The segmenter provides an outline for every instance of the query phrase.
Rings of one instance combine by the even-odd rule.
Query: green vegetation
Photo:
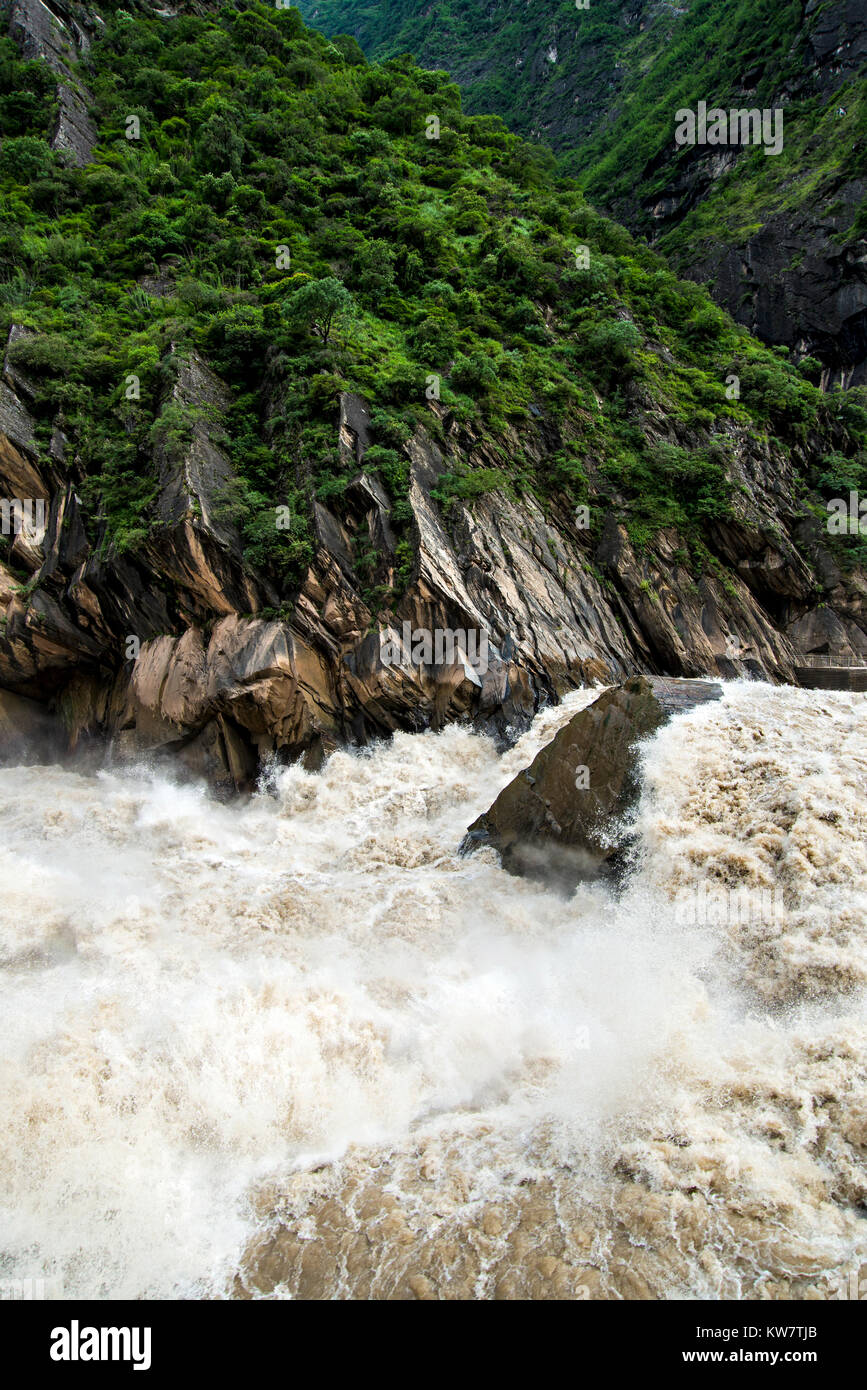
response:
[[[747,150],[698,203],[661,236],[658,246],[681,266],[699,258],[706,242],[743,243],[772,213],[809,207],[819,197],[830,203],[840,184],[867,175],[867,88],[863,73],[832,90],[811,83],[808,72],[816,57],[808,42],[815,26],[825,21],[828,3],[815,5],[806,16],[800,0],[692,0],[688,5],[644,7],[629,17],[621,0],[592,0],[588,9],[577,12],[573,0],[529,0],[517,10],[511,0],[395,0],[373,7],[364,0],[308,0],[300,6],[324,31],[349,30],[372,58],[382,59],[407,50],[426,66],[446,66],[461,85],[469,112],[496,111],[516,131],[545,140],[561,153],[566,171],[576,176],[589,199],[640,232],[659,232],[649,212],[662,192],[678,182],[678,166],[689,159],[690,151],[677,151],[673,139],[675,110],[706,100],[710,106],[768,108],[785,96],[785,142],[782,154],[771,159],[758,149]],[[841,245],[865,234],[867,203],[855,209],[839,208]]]
[[[440,482],[443,501],[505,487],[576,504],[595,492],[648,544],[660,526],[676,526],[693,541],[731,506],[732,425],[805,448],[817,430],[832,431],[836,453],[856,465],[864,421],[843,417],[843,405],[733,324],[700,287],[679,282],[660,259],[590,207],[576,182],[558,174],[549,153],[508,132],[498,117],[465,115],[456,85],[444,73],[420,71],[406,57],[369,67],[355,43],[306,30],[297,12],[255,2],[167,19],[127,2],[101,5],[106,24],[82,74],[94,95],[100,142],[87,168],[68,168],[47,144],[51,90],[32,103],[33,69],[5,50],[0,67],[0,101],[19,121],[0,151],[0,324],[29,327],[10,350],[14,365],[37,383],[36,412],[43,441],[57,415],[87,478],[83,494],[120,547],[134,547],[157,530],[155,446],[183,450],[197,421],[170,397],[181,360],[196,349],[228,385],[233,403],[222,429],[236,472],[220,511],[242,534],[249,562],[264,569],[289,600],[312,555],[310,512],[316,498],[339,510],[354,473],[337,448],[338,396],[357,391],[371,403],[372,442],[365,461],[393,498],[399,582],[407,582],[412,564],[406,442],[421,423],[447,448],[443,416],[485,444],[497,467],[456,467]],[[542,429],[547,443],[539,465],[503,442],[509,431]],[[741,399],[727,399],[726,377],[740,375]],[[130,114],[140,121],[140,140],[126,138]],[[439,139],[426,138],[432,113],[440,122]],[[283,507],[288,524],[277,530],[274,512]]]

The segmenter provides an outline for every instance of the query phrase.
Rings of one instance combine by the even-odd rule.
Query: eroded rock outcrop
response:
[[[466,719],[509,743],[541,705],[590,682],[619,682],[639,672],[794,680],[800,641],[863,642],[864,594],[853,577],[843,578],[814,535],[798,542],[793,465],[781,448],[766,455],[747,435],[735,432],[730,450],[735,513],[716,526],[712,545],[730,568],[695,575],[678,534],[666,531],[639,553],[609,504],[595,533],[580,524],[568,502],[495,492],[442,504],[442,483],[453,468],[492,469],[491,442],[455,424],[438,403],[431,403],[431,430],[419,429],[406,446],[415,562],[410,582],[391,608],[369,607],[370,556],[380,593],[393,583],[397,550],[387,489],[365,463],[369,411],[360,396],[341,399],[334,430],[347,467],[359,470],[338,501],[312,500],[313,557],[291,604],[246,559],[243,542],[222,500],[232,484],[225,387],[200,354],[170,356],[174,378],[159,409],[152,464],[157,486],[153,525],[134,549],[118,554],[101,519],[79,495],[76,467],[57,419],[48,451],[40,451],[28,405],[28,385],[10,364],[0,388],[0,496],[39,499],[45,506],[44,525],[20,527],[0,564],[0,687],[43,705],[58,720],[58,735],[70,749],[110,739],[117,756],[170,756],[227,790],[248,788],[268,758],[301,759],[312,769],[335,747]],[[554,443],[542,420],[502,440],[542,469]],[[823,584],[833,586],[834,604],[823,607]],[[666,421],[648,418],[647,428],[664,434]]]
[[[487,845],[498,850],[503,866],[511,873],[542,879],[569,890],[579,882],[609,875],[620,860],[629,835],[626,819],[640,791],[639,745],[673,715],[722,696],[721,687],[707,682],[638,677],[611,689],[573,717],[500,794],[491,807],[470,826],[462,846],[467,853]]]
[[[62,756],[66,746],[66,740],[62,726],[57,719],[52,716],[44,705],[0,689],[0,754],[7,760],[19,759],[23,761],[48,760],[53,761]]]

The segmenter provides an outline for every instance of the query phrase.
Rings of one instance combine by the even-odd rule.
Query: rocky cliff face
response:
[[[863,84],[867,70],[867,9],[856,0],[836,0],[824,5],[807,0],[796,45],[802,59],[798,76],[781,83],[762,103],[787,113],[802,102],[813,105],[812,125],[837,125],[840,134],[831,137],[835,157],[826,165],[819,137],[805,137],[800,169],[780,187],[776,202],[763,210],[756,230],[719,241],[698,233],[698,219],[690,216],[706,201],[724,198],[726,185],[737,181],[738,163],[750,157],[750,151],[693,147],[678,158],[654,161],[649,172],[656,175],[657,187],[638,200],[616,200],[611,211],[667,249],[680,272],[712,286],[715,297],[736,319],[766,341],[818,359],[825,367],[824,384],[858,385],[867,382],[867,238],[857,234],[858,215],[867,198],[867,147],[862,121],[854,130],[848,121],[850,97],[836,95],[852,83]],[[729,105],[737,107],[755,106],[757,73],[740,75]],[[793,182],[810,185],[810,197],[793,196]],[[804,139],[791,125],[791,139]]]
[[[832,423],[820,439],[805,428],[787,446],[724,415],[721,434],[670,416],[645,379],[627,374],[616,385],[619,416],[644,443],[702,455],[716,444],[725,456],[732,509],[701,537],[709,562],[699,565],[681,534],[669,527],[640,548],[630,539],[628,498],[588,445],[580,450],[588,488],[587,508],[552,487],[512,487],[503,459],[520,460],[526,475],[545,481],[570,441],[550,409],[536,404],[494,433],[464,422],[438,399],[417,411],[399,463],[408,473],[409,542],[395,540],[406,524],[369,456],[372,411],[362,394],[343,390],[331,419],[340,487],[316,489],[297,462],[298,494],[309,505],[313,542],[300,582],[278,588],[272,569],[252,563],[227,497],[236,483],[231,434],[234,394],[199,347],[161,344],[147,456],[131,453],[154,495],[137,503],[133,530],[111,527],[93,483],[111,446],[135,428],[122,400],[86,463],[78,433],[45,391],[46,360],[64,366],[50,335],[19,322],[12,326],[0,376],[0,695],[0,741],[6,754],[113,749],[116,756],[171,755],[228,790],[248,788],[268,759],[302,758],[313,768],[336,746],[467,718],[506,741],[546,702],[581,684],[621,681],[637,672],[794,680],[800,653],[819,649],[846,658],[867,655],[867,582],[857,568],[843,576],[798,497],[809,464],[840,443]],[[24,51],[47,61],[60,78],[60,120],[54,140],[76,164],[87,160],[93,140],[85,91],[70,66],[97,20],[79,7],[15,0],[9,22]],[[140,279],[134,291],[168,295],[176,278],[171,259],[158,276]],[[555,336],[551,305],[529,305],[537,342]],[[454,478],[504,480],[469,500],[446,486]],[[282,408],[267,379],[259,383],[266,427]],[[408,582],[398,584],[402,544],[413,556]],[[674,358],[654,337],[647,352]],[[592,390],[600,415],[611,401]],[[49,357],[23,351],[41,342]],[[241,307],[253,317],[252,293]]]
[[[232,469],[221,442],[225,388],[201,356],[180,362],[171,395],[193,408],[196,425],[182,445],[157,445],[161,529],[129,555],[116,553],[76,492],[76,459],[67,454],[60,420],[41,462],[23,380],[10,365],[0,386],[0,495],[45,501],[44,525],[22,525],[0,570],[0,687],[10,694],[0,728],[7,753],[19,742],[73,750],[110,740],[117,756],[168,753],[225,789],[248,789],[268,758],[302,758],[312,768],[335,746],[468,717],[505,740],[525,726],[540,704],[587,682],[612,682],[638,671],[793,679],[798,651],[806,642],[847,654],[865,653],[865,585],[857,577],[844,582],[826,555],[823,584],[785,526],[801,524],[786,499],[792,464],[783,454],[763,458],[744,436],[738,450],[739,517],[718,528],[715,545],[736,569],[734,582],[691,572],[676,534],[663,534],[653,549],[639,554],[610,514],[595,542],[571,512],[494,492],[443,509],[433,494],[446,468],[489,464],[487,445],[445,418],[448,456],[422,429],[408,444],[416,560],[411,584],[394,610],[372,612],[365,601],[358,556],[373,545],[387,570],[393,550],[389,499],[378,481],[364,472],[364,402],[344,397],[334,432],[359,465],[339,511],[317,502],[315,554],[290,615],[273,617],[277,595],[245,561],[238,536],[222,518],[218,502]],[[545,451],[542,428],[508,441],[514,449]],[[464,634],[453,646],[425,651],[419,634]],[[836,606],[818,606],[833,593]]]
[[[70,4],[63,0],[12,0],[8,7],[9,34],[18,44],[25,59],[43,59],[57,76],[59,113],[52,141],[53,148],[66,154],[72,164],[86,165],[97,138],[96,129],[88,113],[91,97],[75,70],[75,64],[90,49],[90,33],[102,22],[83,6]]]

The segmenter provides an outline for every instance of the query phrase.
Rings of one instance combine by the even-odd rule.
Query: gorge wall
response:
[[[41,133],[4,138],[0,159],[11,211],[0,242],[6,347],[0,381],[0,730],[7,755],[26,747],[123,757],[167,753],[227,789],[247,789],[270,757],[316,765],[333,748],[465,718],[509,743],[542,705],[583,684],[619,681],[637,672],[792,680],[804,652],[867,657],[864,568],[824,535],[817,480],[830,457],[843,480],[864,461],[856,419],[763,349],[537,164],[531,146],[462,114],[452,84],[404,65],[377,69],[303,28],[294,12],[117,10],[15,0],[6,15],[17,50],[57,78],[56,113]],[[280,99],[296,153],[274,155],[270,110]],[[439,147],[423,134],[431,102],[448,124]],[[324,328],[309,305],[329,294],[340,330]],[[298,563],[287,570],[278,524],[285,512]],[[571,268],[576,235],[590,243],[590,269]],[[725,392],[731,368],[744,376],[740,403]],[[140,113],[141,143],[124,133],[130,107]],[[227,81],[226,54],[245,56]],[[465,634],[440,651],[438,635]]]
[[[389,498],[361,466],[341,514],[317,503],[315,556],[287,620],[267,616],[277,599],[267,579],[245,564],[238,536],[211,518],[214,499],[230,467],[217,439],[200,423],[185,455],[162,459],[161,531],[133,554],[117,555],[81,505],[60,427],[53,432],[51,468],[39,462],[26,401],[12,390],[9,371],[1,387],[0,483],[5,494],[45,500],[45,526],[24,526],[13,541],[10,560],[30,573],[24,584],[0,564],[0,686],[17,697],[18,729],[32,743],[46,739],[45,710],[57,713],[53,737],[72,749],[109,738],[120,756],[163,750],[225,787],[248,788],[267,756],[303,757],[309,767],[338,745],[468,717],[506,739],[524,729],[538,706],[581,684],[617,681],[637,671],[796,681],[797,654],[805,639],[847,657],[867,656],[864,581],[844,580],[829,554],[818,551],[822,581],[785,531],[769,544],[769,531],[782,515],[795,532],[805,522],[779,506],[787,459],[757,456],[742,439],[740,519],[720,527],[716,542],[730,557],[736,578],[696,577],[682,561],[677,534],[660,536],[654,550],[639,554],[611,515],[595,544],[567,510],[545,516],[537,502],[496,493],[443,510],[431,493],[447,465],[441,449],[421,431],[408,445],[416,558],[412,582],[393,611],[373,613],[365,602],[356,558],[364,546],[380,545],[384,564],[390,560]],[[413,631],[484,633],[487,659],[415,660],[404,624]],[[220,399],[223,387],[205,363],[195,357],[181,369],[177,388],[197,401]],[[349,397],[341,403],[340,447],[354,454],[358,440],[348,421],[364,403]],[[458,429],[452,449],[483,467],[485,450]],[[521,447],[545,449],[541,431]]]

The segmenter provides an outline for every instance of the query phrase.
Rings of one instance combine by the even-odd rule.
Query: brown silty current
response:
[[[489,849],[462,860],[456,850],[466,827],[593,691],[583,691],[543,715],[508,754],[459,726],[331,758],[320,775],[281,769],[249,804],[227,807],[152,774],[82,776],[56,767],[0,770],[2,1026],[2,1278],[51,1277],[67,1296],[563,1298],[833,1298],[866,1268],[867,998],[867,697],[732,683],[721,704],[695,710],[666,727],[645,746],[640,861],[619,900],[599,884],[563,898],[503,872]]]

